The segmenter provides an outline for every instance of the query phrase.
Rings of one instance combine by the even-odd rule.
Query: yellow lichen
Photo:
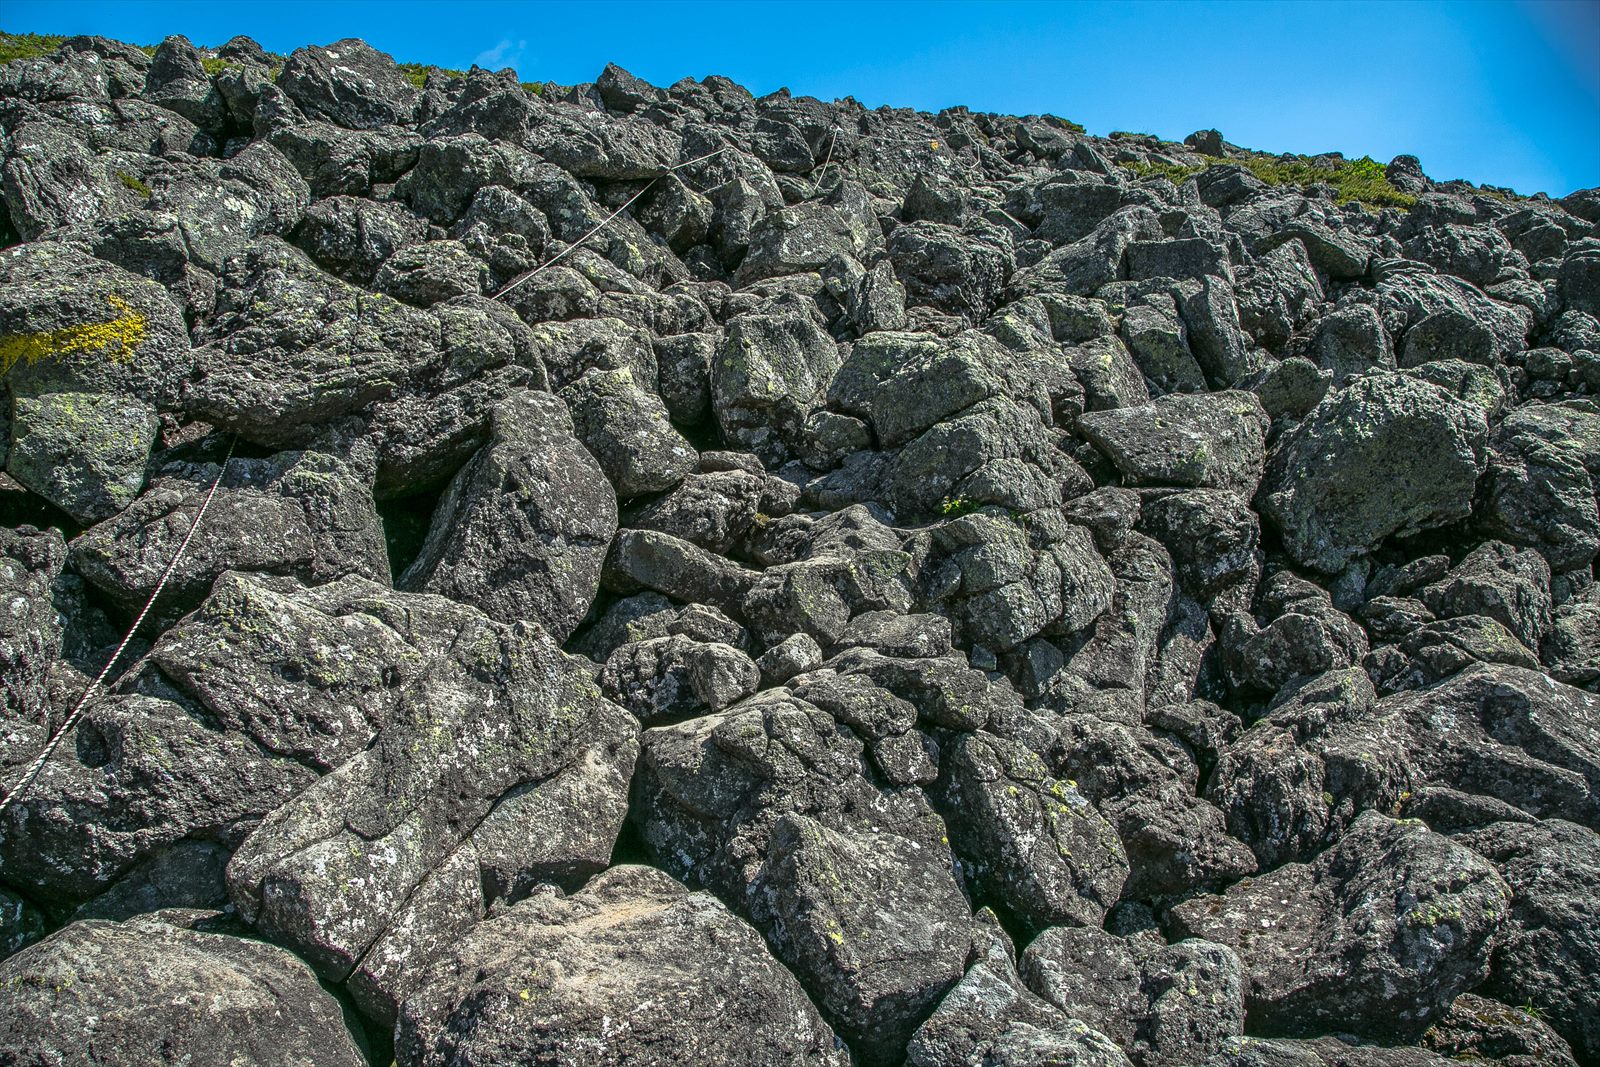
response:
[[[0,377],[7,375],[18,364],[31,365],[45,359],[57,359],[78,353],[106,352],[114,362],[131,362],[138,346],[143,343],[146,332],[146,318],[113,292],[105,296],[116,317],[104,322],[83,324],[54,330],[0,337]]]

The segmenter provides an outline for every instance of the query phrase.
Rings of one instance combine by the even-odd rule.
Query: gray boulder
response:
[[[0,721],[40,721],[49,702],[47,683],[51,666],[61,652],[62,624],[53,601],[52,586],[66,563],[65,545],[58,531],[24,527],[0,531],[0,597],[11,608],[0,616]]]
[[[159,429],[156,413],[149,405],[131,397],[82,393],[52,393],[36,397],[17,397],[12,416],[12,440],[6,468],[17,480],[86,525],[109,518],[130,504],[144,486],[145,469]]]
[[[1291,864],[1231,888],[1221,896],[1192,898],[1171,910],[1173,926],[1181,936],[1207,938],[1232,947],[1245,966],[1245,1008],[1257,1032],[1296,1035],[1338,1030],[1376,1037],[1415,1038],[1447,1010],[1455,997],[1486,978],[1495,936],[1509,915],[1512,892],[1491,865],[1480,856],[1415,822],[1397,822],[1373,811],[1362,813],[1339,843],[1308,864]]]
[[[1230,489],[1246,497],[1253,494],[1259,480],[1268,424],[1267,416],[1253,393],[1236,391],[1197,395],[1172,394],[1145,405],[1086,413],[1078,418],[1078,429],[1088,440],[1109,456],[1128,483],[1137,486],[1172,485]]]
[[[1334,574],[1390,536],[1409,534],[1462,519],[1469,514],[1477,480],[1486,465],[1487,427],[1482,413],[1438,387],[1403,375],[1374,375],[1331,394],[1276,446],[1267,464],[1258,501],[1262,515],[1280,529],[1286,550],[1301,564]]]
[[[17,1063],[126,1067],[171,1061],[177,1047],[194,1062],[258,1064],[267,1067],[359,1067],[367,1061],[342,1019],[340,1004],[320,987],[310,968],[283,949],[256,941],[183,928],[181,913],[171,925],[155,917],[123,923],[92,920],[76,923],[0,964],[0,1056]]]
[[[528,1062],[528,1058],[595,1067],[622,1062],[664,1066],[689,1062],[724,1067],[756,1063],[813,1067],[844,1067],[851,1061],[792,976],[769,953],[759,934],[709,894],[689,891],[663,873],[646,867],[618,866],[567,898],[544,891],[483,923],[451,947],[403,1007],[396,1033],[396,1061],[408,1067],[454,1064]]]
[[[173,618],[197,604],[224,570],[245,570],[291,576],[316,584],[353,574],[388,584],[389,566],[381,523],[368,485],[350,463],[324,452],[284,452],[266,459],[232,458],[205,515],[203,527],[172,573],[158,606],[158,618]],[[89,529],[71,544],[74,569],[130,613],[140,610],[169,566],[219,472],[215,463],[175,463],[161,469],[141,496],[119,514]]]
[[[389,55],[375,50],[359,39],[343,39],[325,47],[311,46],[296,50],[285,63],[275,83],[308,117],[327,121],[350,129],[365,130],[412,121],[418,93]]]
[[[696,450],[669,422],[667,411],[659,398],[636,383],[631,370],[591,370],[559,393],[571,413],[575,434],[609,478],[619,498],[625,499],[672,489],[696,468],[698,457]]]
[[[1127,1051],[1133,1062],[1144,1067],[1174,1067],[1211,1061],[1230,1039],[1242,1035],[1244,1022],[1243,973],[1238,956],[1230,948],[1216,943],[1191,939],[1168,945],[1143,937],[1121,938],[1093,926],[1049,928],[1034,939],[1020,960],[1020,974],[1031,990],[1067,1015],[1097,1029]]]
[[[547,394],[522,391],[507,398],[493,408],[491,439],[455,477],[437,507],[425,546],[398,582],[403,589],[444,595],[474,605],[501,621],[534,621],[564,640],[585,616],[598,588],[601,566],[616,526],[616,498],[599,465],[573,434],[571,419],[561,401]]]
[[[1600,1025],[1590,1007],[1600,995],[1600,941],[1595,934],[1600,886],[1600,834],[1557,818],[1532,825],[1521,822],[1500,822],[1457,836],[1457,840],[1493,861],[1513,893],[1510,920],[1495,947],[1491,975],[1483,992],[1510,1004],[1535,1006],[1541,1017],[1570,1042],[1581,1063],[1600,1055]]]

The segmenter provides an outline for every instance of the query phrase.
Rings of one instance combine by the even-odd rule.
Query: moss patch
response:
[[[1307,156],[1252,154],[1224,160],[1212,160],[1200,165],[1167,164],[1136,162],[1121,164],[1141,176],[1161,175],[1178,184],[1211,167],[1227,164],[1242,165],[1267,184],[1305,186],[1318,183],[1330,184],[1336,191],[1336,201],[1341,204],[1353,202],[1376,208],[1391,206],[1404,210],[1416,203],[1416,198],[1399,190],[1388,181],[1385,166],[1366,155],[1356,160],[1324,159],[1314,161]]]

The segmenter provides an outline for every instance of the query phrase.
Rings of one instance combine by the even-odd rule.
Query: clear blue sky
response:
[[[647,3],[565,0],[555,3],[260,0],[254,3],[123,0],[4,0],[0,30],[98,34],[145,44],[179,32],[199,44],[219,44],[236,33],[249,34],[273,52],[358,35],[401,60],[452,66],[515,66],[524,80],[589,81],[611,60],[658,85],[713,73],[729,76],[759,94],[787,85],[794,93],[932,110],[960,103],[978,111],[1059,114],[1101,135],[1120,128],[1176,138],[1213,125],[1235,144],[1271,151],[1338,151],[1385,160],[1410,151],[1436,179],[1458,177],[1558,196],[1600,183],[1600,0],[1372,0],[1045,2],[765,2]]]

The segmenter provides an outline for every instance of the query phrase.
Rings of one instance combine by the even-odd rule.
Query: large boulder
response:
[[[1254,393],[1227,391],[1204,395],[1170,394],[1145,405],[1084,413],[1077,422],[1080,432],[1111,459],[1128,484],[1139,486],[1169,485],[1229,489],[1247,497],[1253,494],[1259,480],[1269,421]]]
[[[1483,411],[1461,401],[1439,387],[1406,375],[1380,374],[1363,378],[1325,398],[1275,449],[1267,465],[1258,500],[1262,515],[1279,529],[1286,549],[1300,564],[1334,574],[1391,536],[1411,534],[1467,517],[1478,478],[1485,468],[1488,431]]]
[[[417,558],[400,578],[401,588],[444,595],[474,605],[504,622],[533,621],[565,640],[585,616],[599,586],[601,566],[617,524],[616,497],[600,466],[574,435],[571,417],[560,400],[545,393],[521,392],[506,398],[493,408],[491,439],[454,477],[436,509],[428,536]]]
[[[181,912],[174,925],[152,918],[120,923],[91,920],[75,923],[0,964],[0,1057],[15,1063],[126,1067],[172,1062],[178,1048],[191,1063],[254,1063],[263,1067],[359,1067],[367,1061],[345,1024],[338,1001],[320,987],[311,968],[285,950],[262,942],[184,928]]]
[[[138,611],[160,582],[220,472],[222,479],[205,515],[203,536],[197,534],[169,578],[159,606],[160,617],[172,618],[197,604],[224,570],[235,569],[287,575],[318,583],[353,574],[388,583],[390,570],[381,523],[369,488],[351,463],[325,452],[284,452],[265,459],[232,458],[223,472],[213,463],[176,463],[161,469],[142,495],[118,515],[89,529],[71,544],[75,570],[129,612]]]
[[[483,923],[449,949],[403,1007],[397,1031],[396,1060],[407,1067],[438,1067],[466,1062],[505,1063],[549,1060],[574,1065],[694,1063],[717,1067],[751,1064],[844,1067],[850,1060],[792,975],[770,955],[759,934],[708,893],[691,892],[663,873],[647,867],[619,866],[602,874],[569,898],[543,891]]]
[[[1220,896],[1198,896],[1175,907],[1171,914],[1178,934],[1218,941],[1236,950],[1246,970],[1245,1006],[1254,1029],[1262,1033],[1306,1035],[1336,1030],[1376,1037],[1415,1038],[1446,1010],[1458,994],[1474,987],[1487,976],[1494,938],[1509,914],[1513,894],[1493,866],[1475,853],[1414,821],[1400,823],[1370,810],[1358,817],[1340,842],[1308,864],[1290,864],[1255,879],[1236,884]]]
[[[275,83],[308,117],[328,121],[346,128],[364,130],[412,120],[418,93],[389,55],[375,50],[359,39],[343,39],[325,47],[309,46],[295,51],[285,63]]]

